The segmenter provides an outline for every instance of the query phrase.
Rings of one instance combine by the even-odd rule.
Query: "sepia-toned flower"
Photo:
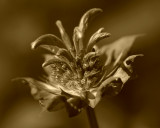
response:
[[[128,56],[128,53],[134,41],[139,35],[134,35],[123,37],[118,40],[114,42],[98,48],[97,44],[99,41],[110,36],[110,33],[104,32],[104,28],[99,29],[92,35],[87,43],[84,43],[85,34],[88,27],[89,23],[93,17],[102,12],[102,10],[98,8],[93,8],[86,12],[82,17],[78,26],[74,28],[73,37],[73,42],[69,37],[66,32],[62,24],[59,20],[56,23],[61,35],[61,39],[51,34],[42,35],[31,44],[31,49],[43,48],[49,51],[49,53],[44,54],[45,60],[42,66],[47,75],[41,81],[28,77],[24,77],[18,78],[31,87],[31,93],[35,99],[39,101],[39,102],[45,110],[52,111],[58,110],[65,107],[70,117],[77,115],[84,107],[89,106],[93,108],[98,104],[104,94],[109,95],[114,95],[118,94],[121,90],[123,86],[129,79],[133,78],[135,74],[133,68],[134,62],[137,57],[144,56],[140,54]]]

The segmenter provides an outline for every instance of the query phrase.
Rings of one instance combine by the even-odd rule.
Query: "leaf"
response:
[[[77,115],[81,112],[81,110],[84,105],[82,101],[79,97],[70,97],[72,98],[68,98],[66,104],[66,109],[68,113],[69,117],[73,117]]]
[[[22,81],[22,84],[26,84],[30,86],[31,90],[31,94],[33,95],[34,99],[38,100],[40,104],[44,107],[44,110],[53,111],[59,110],[60,109],[64,107],[64,97],[59,94],[61,94],[61,90],[52,86],[47,84],[40,81],[35,80],[31,78],[25,78],[27,77],[23,78],[24,77],[20,78],[17,78],[13,80],[16,81]],[[55,86],[57,86],[56,84]]]
[[[135,72],[133,70],[135,62],[137,59],[137,58],[145,56],[142,54],[138,54],[136,55],[132,55],[126,58],[123,63],[125,67],[126,68],[127,68],[130,73],[131,73]]]
[[[50,45],[57,46],[61,48],[65,48],[65,46],[62,41],[62,40],[55,36],[56,35],[50,34],[47,34],[43,35],[38,38],[33,42],[31,44],[31,48],[34,49],[35,49],[40,46],[46,45]],[[51,48],[52,50],[52,47]]]
[[[113,73],[110,77],[107,78],[103,81],[101,83],[97,89],[96,87],[96,89],[92,91],[94,92],[96,90],[96,96],[95,100],[90,100],[90,105],[91,107],[95,107],[101,99],[101,98],[104,94],[109,95],[111,96],[116,95],[121,91],[124,85],[127,81],[133,77],[134,77],[133,70],[133,64],[135,63],[135,59],[138,57],[142,57],[144,55],[140,54],[138,55],[133,55],[126,58],[123,63],[125,65],[122,65],[114,72]]]
[[[48,99],[43,99],[39,101],[42,106],[44,106],[44,110],[52,111],[56,111],[61,109],[65,107],[65,97],[58,95],[59,96],[55,95],[53,95],[47,98]]]
[[[126,58],[123,62],[123,63],[117,70],[114,74],[113,76],[116,77],[121,78],[121,79],[124,85],[131,77],[135,77],[133,76],[135,75],[133,70],[134,66],[134,64],[136,60],[138,57],[142,57],[144,55],[140,54],[137,54],[139,55],[132,55]]]
[[[104,93],[106,88],[108,87],[110,83],[116,80],[116,78],[115,77],[111,77],[107,79],[103,82],[102,82],[100,86],[92,90],[91,91],[92,94],[95,95],[95,99],[89,99],[89,106],[91,106],[93,108],[99,103],[102,97],[103,93]]]
[[[107,59],[105,63],[105,65],[108,65],[112,63],[112,62],[116,62],[114,64],[114,66],[120,62],[122,62],[126,57],[132,45],[136,38],[142,36],[142,34],[138,34],[140,35],[135,35],[127,36],[123,37],[112,43],[108,45],[104,46],[98,50],[107,57]]]
[[[33,96],[35,95],[36,96],[39,92],[37,91],[41,90],[39,91],[43,90],[49,92],[47,93],[57,94],[57,95],[61,94],[61,91],[59,87],[59,86],[61,86],[56,83],[52,83],[52,85],[39,81],[32,78],[26,77],[22,77],[14,79],[14,81],[20,80],[24,83],[29,85],[31,89],[31,92]]]

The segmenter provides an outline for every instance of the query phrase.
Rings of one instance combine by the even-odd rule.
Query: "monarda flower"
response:
[[[84,107],[89,106],[93,108],[98,104],[104,94],[109,95],[114,95],[118,94],[121,90],[123,86],[129,79],[133,78],[135,74],[133,70],[133,65],[136,58],[143,55],[134,55],[127,57],[128,52],[130,48],[134,41],[139,35],[133,35],[124,37],[113,43],[107,44],[105,46],[98,48],[97,43],[101,40],[110,36],[110,33],[104,32],[104,28],[99,29],[90,37],[89,41],[85,43],[84,39],[89,23],[93,17],[103,11],[98,8],[93,8],[86,12],[82,17],[78,26],[74,28],[73,37],[73,41],[69,38],[62,24],[59,20],[56,23],[61,35],[61,39],[54,35],[50,34],[42,35],[31,44],[31,49],[43,48],[50,51],[44,55],[45,60],[42,66],[47,75],[46,74],[40,81],[32,78],[27,77],[17,78],[22,80],[31,87],[31,93],[35,99],[39,101],[39,102],[45,110],[51,111],[55,111],[65,107],[70,117],[78,114]]]

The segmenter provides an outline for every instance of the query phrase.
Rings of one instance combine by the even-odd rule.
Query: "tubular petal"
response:
[[[102,32],[104,28],[100,28],[98,31],[93,34],[89,40],[89,42],[87,48],[87,52],[91,51],[94,45],[101,40],[110,36],[111,34],[106,32]]]
[[[50,45],[57,46],[62,48],[66,48],[65,47],[61,39],[60,39],[54,35],[52,34],[46,34],[44,35],[43,35],[38,38],[33,42],[31,43],[31,47],[32,49],[36,49],[38,47],[42,45]]]
[[[82,17],[80,21],[79,26],[80,31],[84,34],[84,33],[88,27],[88,24],[91,19],[92,18],[98,14],[102,12],[102,9],[98,8],[94,8],[92,9],[91,9],[85,13]]]
[[[56,24],[60,32],[62,39],[64,43],[64,44],[69,51],[71,52],[72,56],[74,56],[74,53],[73,50],[74,52],[73,48],[74,50],[73,45],[70,40],[70,39],[63,26],[61,21],[59,20],[55,22],[57,23]]]
[[[102,10],[98,8],[95,8],[91,9],[84,14],[81,19],[78,27],[75,27],[73,36],[74,44],[77,50],[76,50],[78,53],[79,55],[79,52],[84,50],[83,41],[84,36],[85,32],[88,27],[88,23],[90,22],[91,18],[92,18],[101,12],[102,12]]]

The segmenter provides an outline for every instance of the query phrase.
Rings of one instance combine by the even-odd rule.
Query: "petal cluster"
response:
[[[134,76],[134,72],[133,67],[135,59],[144,55],[134,55],[127,57],[129,51],[134,41],[139,35],[126,36],[112,43],[106,45],[100,48],[97,47],[97,43],[101,40],[110,36],[110,33],[104,32],[104,28],[99,29],[92,35],[87,43],[84,42],[85,35],[89,24],[93,17],[103,11],[98,8],[93,8],[86,12],[82,17],[80,21],[78,26],[74,28],[72,42],[59,19],[56,23],[57,26],[61,35],[61,39],[56,36],[51,34],[43,35],[36,39],[31,45],[31,49],[43,48],[50,52],[45,55],[45,60],[42,66],[46,73],[45,79],[40,81],[32,78],[26,77],[18,78],[31,87],[31,93],[36,100],[38,100],[45,110],[52,111],[58,110],[65,107],[70,116],[74,116],[78,114],[81,110],[83,108],[88,105],[93,108],[98,104],[104,94],[111,95],[115,95],[119,93],[126,82]]]

